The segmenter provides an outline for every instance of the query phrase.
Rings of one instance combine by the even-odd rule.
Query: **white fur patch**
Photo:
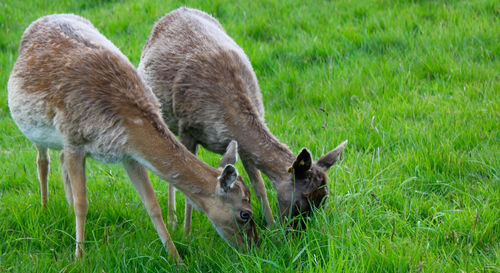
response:
[[[134,124],[141,125],[143,124],[143,120],[139,118],[135,118],[137,119],[131,119]]]
[[[60,150],[63,148],[63,139],[61,135],[55,128],[43,127],[33,127],[29,128],[25,128],[21,129],[24,135],[33,142],[40,146],[46,147],[51,149]]]
[[[177,172],[173,172],[172,171],[171,176],[172,179],[176,179],[181,175]]]
[[[29,94],[22,91],[22,79],[15,77],[11,77],[8,82],[8,102],[12,117],[23,134],[31,141],[37,144],[37,145],[59,150],[63,148],[63,139],[61,135],[53,125],[53,122],[47,118],[48,108],[49,108],[44,99],[35,95]]]

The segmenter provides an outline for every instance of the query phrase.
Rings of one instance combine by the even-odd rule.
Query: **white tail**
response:
[[[131,63],[115,46],[95,29],[89,21],[74,15],[63,14],[45,16],[32,23],[23,34],[19,50],[19,55],[9,79],[8,88],[9,107],[13,118],[20,129],[38,148],[39,154],[37,159],[43,205],[47,204],[47,179],[49,164],[47,149],[61,149],[61,159],[67,200],[74,206],[76,221],[76,257],[82,256],[85,220],[88,209],[88,201],[86,196],[85,161],[86,156],[105,162],[122,162],[135,188],[139,194],[163,243],[177,262],[181,259],[164,224],[161,210],[144,166],[171,183],[182,192],[201,210],[205,213],[224,239],[237,246],[243,245],[245,236],[252,240],[257,240],[255,225],[250,217],[241,217],[252,214],[249,191],[230,162],[219,169],[212,168],[199,160],[177,141],[162,120],[156,98],[140,79]],[[231,153],[222,160],[235,157]]]

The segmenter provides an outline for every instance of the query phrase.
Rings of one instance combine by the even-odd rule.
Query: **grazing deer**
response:
[[[24,33],[20,45],[19,54],[8,83],[8,100],[12,117],[25,136],[35,144],[38,150],[38,169],[43,206],[47,204],[47,177],[49,165],[48,149],[62,150],[61,158],[66,196],[69,203],[73,204],[76,218],[76,256],[81,258],[85,221],[88,209],[88,202],[86,194],[85,161],[87,155],[97,160],[110,163],[121,162],[143,202],[161,240],[177,262],[181,259],[165,226],[159,205],[145,167],[175,186],[195,205],[206,214],[221,236],[234,246],[243,246],[246,236],[252,240],[257,241],[256,227],[253,221],[248,188],[242,181],[233,165],[236,160],[237,144],[232,141],[217,170],[201,161],[176,140],[162,119],[157,100],[149,88],[145,85],[128,59],[86,19],[69,14],[43,16],[31,24]]]
[[[281,217],[293,218],[302,213],[309,214],[312,210],[312,205],[321,205],[328,194],[326,171],[337,161],[346,145],[346,141],[313,163],[310,152],[305,148],[296,156],[273,136],[265,124],[262,97],[255,74],[247,57],[241,48],[229,37],[216,19],[202,11],[188,8],[180,8],[167,14],[156,23],[144,47],[138,69],[139,73],[157,96],[162,106],[163,117],[171,130],[178,135],[181,142],[191,151],[196,153],[198,143],[215,153],[223,153],[226,145],[233,139],[237,140],[240,146],[239,153],[255,192],[261,203],[267,223],[271,225],[274,221],[267,197],[260,171],[267,175],[277,191]],[[185,231],[189,229],[189,222],[185,222]],[[186,216],[191,208],[186,204]]]

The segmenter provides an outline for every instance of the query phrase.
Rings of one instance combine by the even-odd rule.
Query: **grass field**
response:
[[[19,1],[5,0],[0,5],[0,272],[151,272],[176,270],[190,272],[345,272],[353,271],[500,272],[500,141],[500,1],[210,1],[115,1]],[[10,116],[7,104],[7,79],[17,56],[17,50],[23,30],[38,17],[53,13],[75,13],[87,18],[137,65],[142,47],[155,21],[169,11],[183,5],[201,9],[214,15],[250,58],[262,88],[268,126],[277,137],[294,151],[307,146],[316,158],[345,139],[349,140],[343,160],[329,171],[330,198],[325,209],[317,212],[309,221],[307,231],[288,238],[280,226],[267,230],[258,202],[253,198],[254,210],[263,241],[260,248],[240,253],[227,245],[218,235],[205,216],[197,211],[194,215],[192,236],[184,239],[181,229],[170,232],[187,265],[178,269],[163,248],[142,204],[121,166],[87,160],[88,196],[90,205],[86,228],[86,258],[74,261],[74,214],[65,200],[57,152],[50,152],[52,160],[49,185],[49,207],[41,209],[35,159],[35,148],[19,131]],[[163,212],[167,216],[167,183],[151,175]],[[220,156],[201,150],[200,158],[215,167]],[[268,183],[269,196],[273,210],[277,214],[276,193]],[[178,219],[183,220],[183,209],[177,209]],[[179,205],[184,198],[178,194]],[[241,163],[236,166],[244,173]]]

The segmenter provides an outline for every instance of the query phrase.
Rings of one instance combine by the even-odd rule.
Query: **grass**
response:
[[[34,1],[2,1],[0,5],[0,194],[0,271],[15,272],[121,272],[187,271],[192,272],[334,272],[355,271],[500,272],[500,185],[499,181],[500,67],[500,5],[498,1],[262,1],[160,1]],[[57,152],[51,152],[52,166],[50,173],[48,209],[41,209],[35,161],[35,148],[19,131],[10,116],[7,104],[7,79],[17,56],[17,48],[23,31],[32,21],[45,14],[71,12],[86,17],[137,65],[141,49],[155,21],[169,11],[183,5],[198,8],[213,14],[248,55],[258,76],[264,99],[267,123],[273,133],[296,152],[306,145],[316,158],[345,139],[350,139],[343,161],[329,171],[331,193],[327,206],[312,217],[305,232],[289,238],[279,226],[267,231],[258,201],[253,201],[263,243],[259,249],[239,252],[225,244],[202,213],[195,213],[192,237],[183,239],[181,230],[170,231],[187,266],[178,269],[163,249],[142,204],[121,167],[88,160],[87,175],[90,206],[86,229],[86,259],[74,261],[74,216],[64,197]],[[167,205],[167,184],[151,175],[165,216]],[[215,167],[220,156],[201,150],[200,157]],[[277,214],[276,193],[268,184],[271,205]],[[180,208],[177,213],[181,222],[184,214]]]

